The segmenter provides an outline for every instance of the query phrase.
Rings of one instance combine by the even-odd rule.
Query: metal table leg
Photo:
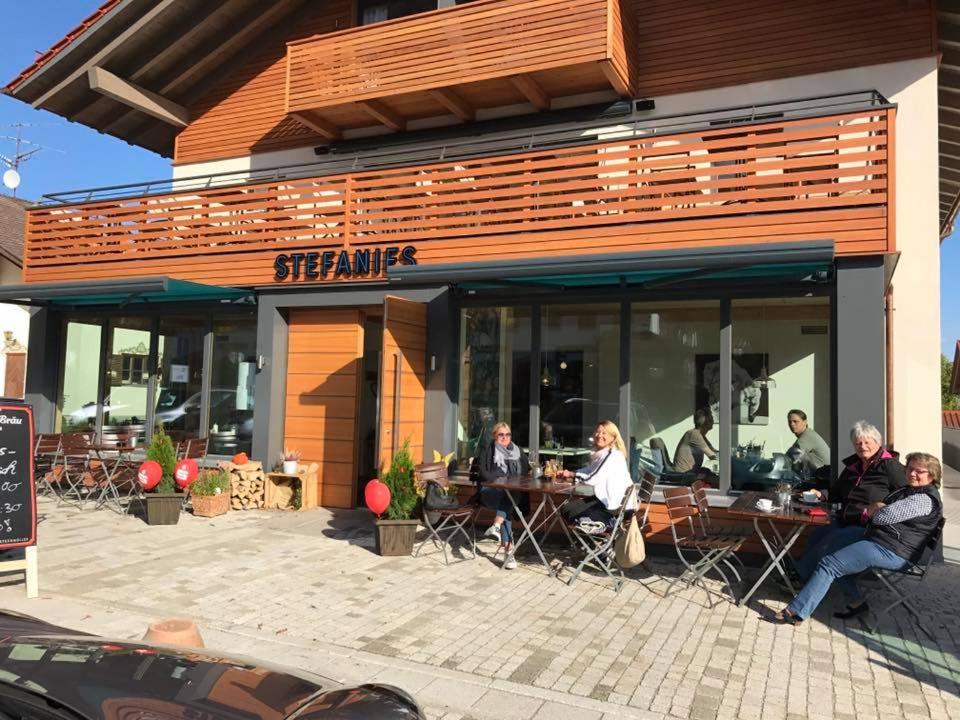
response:
[[[529,523],[520,510],[512,494],[508,489],[504,488],[514,510],[519,518],[524,530],[519,538],[514,544],[514,553],[516,553],[524,542],[529,539],[544,566],[552,577],[555,574],[544,556],[531,528],[531,524],[536,523],[537,519],[545,507],[548,495],[544,494],[536,510],[532,515]],[[506,521],[512,520],[508,517]]]
[[[752,596],[775,567],[793,593],[795,591],[783,567],[781,562],[804,530],[805,525],[799,524],[794,527],[779,546],[775,547],[762,532],[758,517],[753,519],[755,531],[771,559],[765,564],[760,576],[753,586],[742,597],[737,604],[741,606],[747,603]],[[773,531],[777,538],[781,537],[774,526]]]

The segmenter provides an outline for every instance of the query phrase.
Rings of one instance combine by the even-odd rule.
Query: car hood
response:
[[[178,719],[233,720],[298,718],[304,720],[349,720],[353,718],[403,720],[423,718],[414,701],[401,690],[385,685],[343,686],[330,679],[299,670],[276,667],[247,658],[197,650],[115,641],[59,627],[25,616],[0,612],[0,693],[11,686],[39,695],[66,707],[87,718],[122,719],[147,716],[156,720]]]

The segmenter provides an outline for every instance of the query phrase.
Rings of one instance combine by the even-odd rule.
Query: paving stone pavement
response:
[[[503,571],[486,556],[445,566],[437,553],[415,558],[382,558],[373,553],[372,526],[365,512],[316,510],[306,513],[232,512],[212,520],[183,515],[178,526],[149,527],[135,517],[63,507],[40,499],[40,600],[26,600],[18,575],[0,578],[0,605],[89,631],[125,638],[141,636],[147,623],[160,617],[187,616],[197,620],[208,647],[307,668],[345,682],[388,681],[412,691],[433,719],[659,718],[796,720],[826,718],[960,718],[960,565],[937,565],[927,580],[921,610],[937,641],[929,641],[904,614],[895,614],[872,636],[857,622],[845,623],[831,617],[840,599],[824,603],[814,620],[794,628],[758,622],[757,606],[741,609],[715,595],[711,609],[702,590],[663,593],[679,566],[660,558],[650,561],[655,575],[639,568],[619,595],[591,577],[568,587],[529,557],[516,572]],[[771,587],[759,602],[778,608],[786,600]],[[481,552],[493,553],[492,542],[480,543]]]

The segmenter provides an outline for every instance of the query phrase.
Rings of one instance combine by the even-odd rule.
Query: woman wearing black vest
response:
[[[810,580],[785,609],[764,619],[777,623],[795,624],[811,616],[835,580],[852,599],[852,603],[837,617],[848,618],[866,612],[867,605],[854,580],[855,574],[872,567],[891,570],[901,570],[910,562],[918,561],[931,534],[935,531],[942,516],[942,503],[938,490],[943,470],[937,458],[924,453],[911,453],[907,458],[907,486],[893,491],[883,501],[871,503],[865,510],[869,519],[863,539],[824,557],[819,563]]]

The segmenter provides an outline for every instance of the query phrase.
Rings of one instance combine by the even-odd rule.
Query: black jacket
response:
[[[494,447],[495,441],[491,441],[483,446],[479,454],[475,457],[471,470],[471,478],[478,483],[487,483],[506,475],[494,462]],[[520,467],[520,475],[527,475],[530,471],[529,461],[526,453],[521,448],[519,461]]]
[[[855,454],[843,460],[845,467],[835,482],[831,485],[829,498],[830,502],[841,502],[839,518],[842,525],[865,525],[862,515],[864,509],[872,503],[884,500],[891,492],[907,485],[904,467],[900,462],[897,454],[882,448],[878,452],[867,464],[866,470],[861,468],[860,458]]]
[[[888,525],[878,525],[868,524],[865,537],[891,550],[899,556],[914,563],[920,560],[925,546],[932,533],[936,530],[942,516],[942,500],[938,491],[932,484],[920,487],[906,487],[898,489],[885,498],[884,502],[888,505],[916,493],[926,493],[932,498],[934,505],[933,511],[927,515]]]

